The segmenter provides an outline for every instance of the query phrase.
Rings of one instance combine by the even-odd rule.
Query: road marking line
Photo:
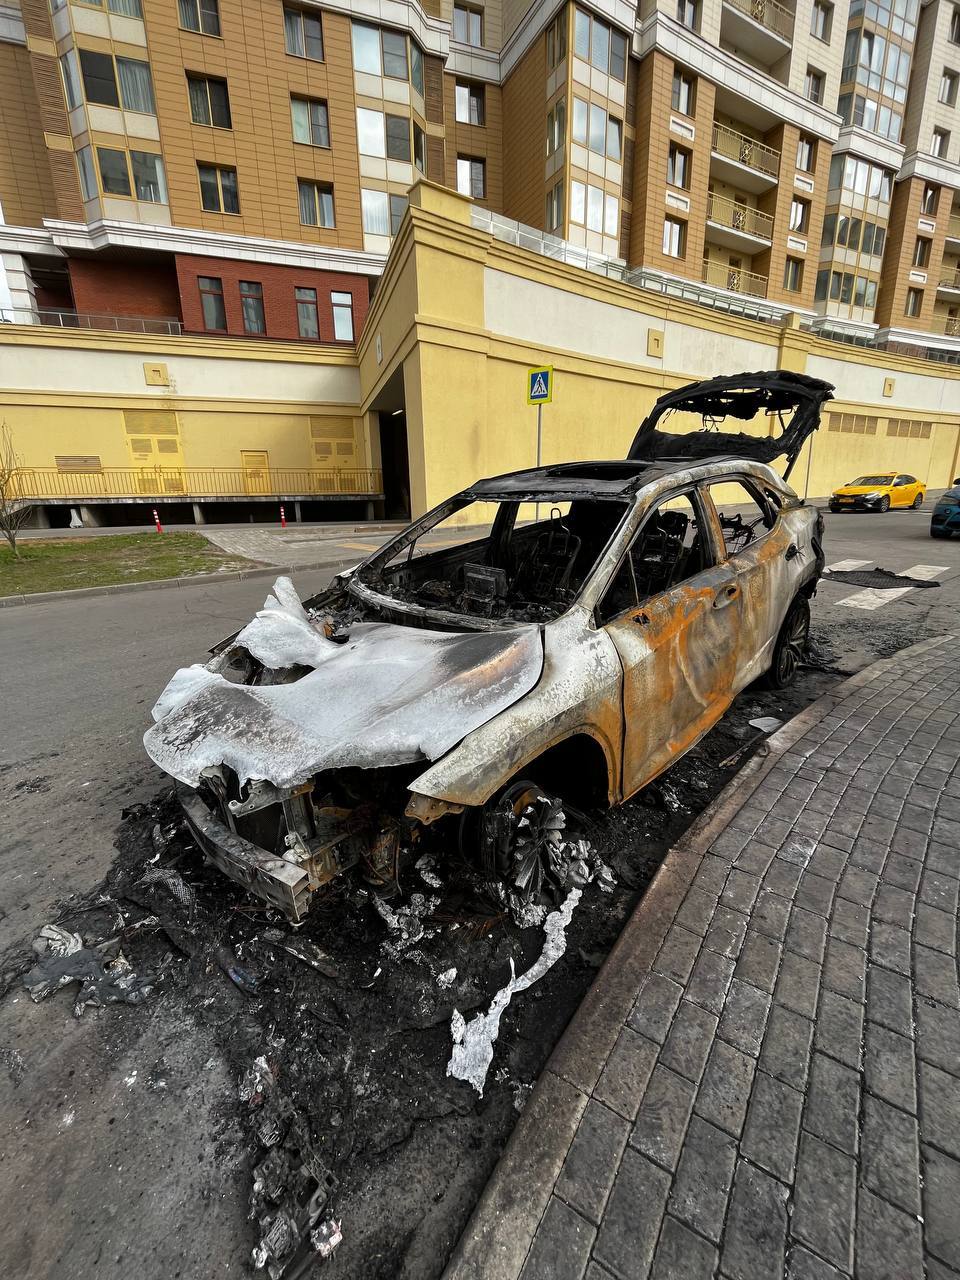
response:
[[[916,589],[910,586],[901,588],[867,588],[838,602],[840,605],[869,610],[875,610],[892,601]],[[946,570],[949,566],[937,566],[920,564],[903,571],[902,575],[928,581],[935,579],[938,574]]]
[[[848,559],[826,566],[825,573],[850,571],[863,568],[872,563],[871,561]]]
[[[907,569],[903,571],[904,575],[924,580],[932,580],[936,578],[939,573],[948,571],[949,566],[943,566],[919,564]]]

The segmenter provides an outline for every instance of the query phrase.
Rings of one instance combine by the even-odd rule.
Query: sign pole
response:
[[[537,410],[537,434],[536,465],[538,469],[542,466],[542,404],[552,402],[553,384],[553,366],[542,366],[527,370],[527,393],[526,400],[528,405],[536,404]],[[539,522],[539,501],[535,505],[535,522]]]
[[[542,457],[542,412],[543,406],[542,401],[537,403],[537,467],[540,468]],[[539,501],[535,505],[535,523],[539,523]]]

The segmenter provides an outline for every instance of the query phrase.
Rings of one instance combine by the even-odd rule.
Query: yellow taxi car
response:
[[[861,476],[834,491],[828,505],[832,512],[852,510],[886,512],[892,507],[921,508],[927,486],[915,477],[905,473],[876,473]]]

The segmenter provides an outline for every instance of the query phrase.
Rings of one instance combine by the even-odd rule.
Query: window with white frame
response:
[[[455,86],[455,114],[457,122],[482,127],[485,123],[485,89],[482,83],[458,81]]]
[[[934,156],[940,158],[947,158],[950,136],[950,132],[941,128],[934,128],[932,132],[931,153]]]
[[[921,313],[923,302],[923,291],[916,288],[909,288],[907,291],[905,305],[905,315],[912,318],[918,317]]]
[[[832,25],[833,5],[828,3],[824,0],[814,0],[811,16],[811,34],[821,41],[829,43],[831,35]]]
[[[801,134],[798,140],[796,160],[796,169],[809,174],[814,171],[815,161],[815,140],[808,135]]]
[[[958,76],[957,72],[944,67],[941,77],[938,95],[938,102],[950,106],[955,106],[957,99]]]
[[[667,180],[670,185],[686,189],[690,186],[691,152],[671,142],[668,152]]]
[[[938,208],[940,189],[938,186],[929,183],[924,186],[921,202],[921,213],[926,215],[935,216]]]
[[[789,230],[800,233],[807,233],[809,222],[809,202],[797,197],[792,197],[789,220]]]
[[[679,70],[675,70],[673,76],[671,105],[674,110],[688,116],[693,116],[695,107],[695,78]]]
[[[951,12],[948,37],[952,44],[960,45],[960,7],[954,5]]]
[[[296,8],[285,6],[283,10],[286,52],[290,55],[316,61],[324,61],[324,49],[321,13],[315,11],[308,13]]]
[[[785,261],[783,287],[786,292],[798,292],[802,289],[803,273],[803,261],[797,258],[787,257]]]
[[[459,5],[453,5],[453,38],[458,42],[476,47],[481,47],[483,43],[483,16],[481,10]]]
[[[181,28],[203,34],[217,37],[221,36],[221,30],[218,0],[178,0],[179,19]]]
[[[697,30],[699,26],[699,0],[677,0],[676,18],[681,24],[691,29]]]
[[[298,179],[298,194],[300,218],[301,224],[323,228],[335,228],[334,189],[332,185],[307,179]]]
[[[824,76],[822,72],[808,65],[805,75],[804,84],[804,96],[810,101],[817,104],[823,102],[824,92]]]
[[[663,228],[662,251],[665,256],[676,258],[681,258],[685,257],[686,240],[686,222],[672,218],[665,218]]]
[[[331,147],[327,104],[325,100],[291,97],[292,125],[294,142],[325,148]]]
[[[457,190],[462,194],[470,196],[476,199],[483,199],[486,193],[486,182],[485,178],[486,168],[484,159],[457,156]]]
[[[331,292],[331,298],[334,326],[334,336],[337,341],[354,341],[353,300],[352,294],[343,292]]]

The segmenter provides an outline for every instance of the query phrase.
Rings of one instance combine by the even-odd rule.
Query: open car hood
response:
[[[282,788],[297,787],[325,768],[371,768],[438,759],[471,732],[517,701],[538,683],[544,650],[538,626],[529,625],[496,632],[462,633],[438,632],[384,623],[361,623],[351,627],[343,643],[328,639],[303,608],[289,579],[280,578],[262,611],[210,663],[181,669],[174,675],[153,709],[154,725],[144,734],[144,747],[156,764],[170,775],[196,788],[205,769],[226,765],[244,782],[259,778]],[[238,648],[252,655],[268,672],[305,667],[307,672],[287,683],[237,684],[221,674]]]
[[[833,396],[834,385],[806,375],[781,370],[725,376],[691,384],[659,397],[647,419],[640,425],[627,455],[629,459],[653,461],[682,458],[694,459],[728,455],[768,463],[783,455],[788,461],[784,474],[787,478],[806,439],[819,427],[822,405]],[[771,435],[762,436],[723,430],[720,424],[726,417],[748,422],[761,413],[779,414],[779,428]],[[659,422],[673,410],[703,415],[709,425],[700,430],[677,434],[659,429]]]

